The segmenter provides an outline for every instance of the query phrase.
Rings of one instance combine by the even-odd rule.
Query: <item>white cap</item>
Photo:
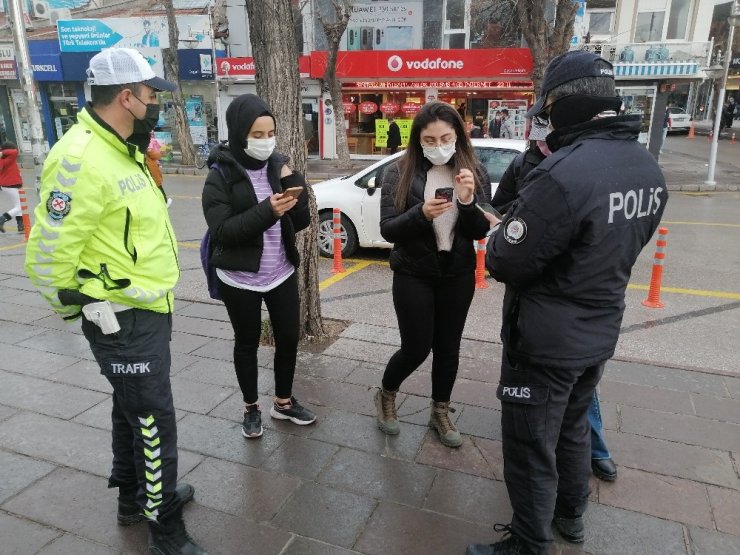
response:
[[[141,53],[136,50],[127,48],[108,48],[95,55],[90,61],[87,71],[89,84],[98,86],[105,85],[114,85],[140,83],[147,85],[157,91],[172,91],[176,89],[176,85],[157,76]]]

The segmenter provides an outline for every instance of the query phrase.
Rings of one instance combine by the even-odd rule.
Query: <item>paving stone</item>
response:
[[[462,356],[481,360],[485,362],[492,361],[494,367],[500,367],[502,347],[500,342],[483,341],[475,339],[469,339],[464,337],[461,342],[460,352]],[[499,331],[498,329],[494,331],[497,338]]]
[[[2,334],[0,334],[0,343],[11,344],[16,344],[36,335],[43,333],[45,331],[41,328],[19,323],[3,321],[2,324]]]
[[[201,493],[198,497],[198,503],[207,507],[260,522],[271,521],[286,500],[302,484],[299,479],[253,468],[243,465],[212,458],[208,458],[183,478]]]
[[[457,375],[458,379],[464,379],[487,383],[492,383],[497,384],[500,377],[500,354],[494,359],[469,358],[465,356],[460,356],[458,371]]]
[[[376,502],[370,498],[312,483],[305,483],[293,495],[274,519],[273,524],[290,530],[296,533],[346,548],[352,547],[376,506]]]
[[[0,421],[6,420],[7,419],[18,412],[18,409],[17,409],[3,405],[0,405]]]
[[[740,537],[740,491],[712,486],[707,486],[709,497],[717,528],[719,531],[735,535]]]
[[[2,538],[1,548],[3,555],[26,555],[36,553],[47,544],[60,535],[59,531],[38,524],[0,511],[0,538]]]
[[[504,483],[456,472],[444,471],[439,472],[423,506],[424,509],[491,526],[495,522],[503,523],[511,521],[512,511],[508,501],[508,494]]]
[[[52,310],[38,307],[34,307],[19,305],[8,303],[3,303],[2,310],[2,320],[25,323],[31,323],[42,319],[49,316]],[[4,280],[3,285],[4,287],[8,280]]]
[[[190,450],[210,456],[256,467],[261,466],[268,457],[287,439],[287,435],[274,430],[256,440],[248,440],[241,435],[241,421],[229,421],[202,415],[189,414],[178,423],[178,445]]]
[[[234,393],[234,387],[225,387],[192,381],[186,378],[182,378],[178,376],[171,377],[171,385],[173,396],[174,406],[177,408],[201,414],[206,414]]]
[[[698,527],[693,526],[689,528],[689,533],[693,555],[740,554],[740,537],[733,535],[724,534]]]
[[[496,395],[497,383],[484,383],[462,379],[458,379],[453,390],[451,399],[453,403],[455,402],[480,407],[496,409],[500,410],[501,404]]]
[[[299,352],[297,358],[296,373],[320,378],[324,378],[336,380],[342,380],[359,367],[362,363],[341,358],[333,357],[321,354]]]
[[[621,407],[622,431],[650,437],[660,438],[713,448],[728,450],[740,450],[740,425],[732,423],[720,422],[683,414],[673,414],[632,407]]]
[[[477,437],[472,439],[473,443],[478,449],[491,470],[494,479],[504,481],[504,462],[501,441],[491,440]]]
[[[606,431],[605,436],[610,449],[619,465],[633,468],[649,472],[740,489],[740,480],[733,469],[732,460],[727,452],[631,434]]]
[[[334,486],[378,499],[391,501],[421,507],[436,475],[436,471],[431,468],[374,454],[343,448],[333,458],[327,467],[321,473],[317,481],[328,486]]]
[[[336,446],[322,442],[290,435],[273,453],[265,462],[261,468],[268,471],[272,471],[299,477],[305,480],[313,480],[332,458],[338,449]]]
[[[72,418],[97,404],[105,398],[106,394],[39,379],[29,376],[0,371],[0,381],[4,385],[0,390],[0,402],[6,405],[66,419]]]
[[[371,367],[369,363],[359,363],[360,365],[353,370],[344,380],[346,382],[359,385],[362,385],[370,388],[377,387],[381,384],[384,369],[379,367]],[[347,360],[350,365],[357,361],[350,361],[347,359],[336,359],[339,360]]]
[[[324,350],[324,354],[337,357],[376,363],[380,361],[387,361],[398,349],[396,346],[371,343],[354,339],[340,338]]]
[[[79,362],[50,374],[47,378],[55,381],[84,388],[90,390],[98,391],[106,393],[112,393],[112,387],[107,379],[101,374],[100,367],[96,361],[92,360],[80,360]]]
[[[116,525],[117,491],[107,488],[107,479],[66,468],[61,468],[53,472],[8,502],[4,508],[15,513],[73,534],[121,550],[138,553],[146,552],[147,531],[139,526],[123,527]]]
[[[2,349],[3,355],[0,359],[0,370],[5,370],[44,378],[55,372],[78,362],[79,358],[40,351],[35,349],[31,349],[18,346],[4,345]]]
[[[12,296],[7,297],[5,301],[17,305],[30,306],[44,309],[51,311],[49,304],[33,285],[26,291],[22,291],[18,290],[13,292]],[[56,318],[62,320],[57,316],[55,315]]]
[[[355,412],[367,415],[375,415],[376,411],[373,399],[374,393],[369,387],[300,375],[295,377],[293,389],[295,395],[301,402]]]
[[[713,397],[693,394],[692,398],[694,405],[696,415],[704,418],[730,422],[740,424],[740,400]]]
[[[610,360],[607,364],[603,380],[606,380],[660,388],[660,389],[699,393],[709,395],[720,396],[727,395],[722,376],[706,374],[671,368],[660,368],[641,364]]]
[[[189,305],[181,307],[178,305],[175,312],[176,316],[181,316],[179,315],[225,322],[229,322],[228,315],[224,305],[220,302],[207,303],[197,302]]]
[[[314,540],[297,536],[294,536],[290,542],[280,553],[280,555],[355,555],[360,553]]]
[[[599,503],[635,511],[675,521],[709,527],[713,527],[712,514],[707,498],[704,485],[684,479],[662,476],[622,467],[618,481],[599,485]]]
[[[430,402],[430,398],[426,396],[408,395],[398,394],[396,402],[398,417],[401,422],[407,422],[422,426],[427,427],[429,422],[431,409]],[[450,412],[450,417],[454,424],[458,421],[463,407],[457,406],[455,412]]]
[[[78,335],[83,337],[80,320],[69,322],[61,319],[61,317],[54,313],[50,313],[45,317],[34,321],[33,325],[43,328],[54,329]]]
[[[456,422],[456,426],[460,432],[466,435],[501,440],[501,414],[500,410],[496,410],[466,405],[461,408],[461,413]]]
[[[21,275],[14,275],[8,279],[3,282],[3,286],[12,289],[16,289],[20,291],[30,292],[39,295],[38,291],[36,288],[26,276],[24,271]]]
[[[45,330],[43,333],[37,334],[19,343],[19,346],[40,351],[75,357],[90,356],[90,349],[89,344],[85,337],[67,331],[49,330]]]
[[[0,450],[0,467],[2,470],[2,480],[0,480],[0,504],[22,490],[26,487],[55,469],[55,466],[46,462],[37,460],[21,455]]]
[[[234,388],[239,386],[236,376],[233,362],[229,362],[210,358],[192,357],[196,360],[186,368],[177,374],[177,378],[185,378],[193,381]],[[274,371],[269,367],[259,367],[258,378],[258,391],[263,393],[274,389]]]
[[[382,502],[373,514],[354,548],[367,555],[386,555],[390,553],[409,555],[427,555],[431,553],[448,554],[462,554],[470,543],[489,542],[491,537],[490,525],[479,525],[428,511],[387,502]]]
[[[622,405],[647,408],[667,412],[689,414],[693,416],[694,412],[689,393],[680,391],[665,390],[660,388],[628,384],[606,380],[602,380],[599,385],[601,399],[610,402]]]
[[[401,459],[410,461],[414,459],[425,437],[427,428],[410,424],[402,424],[400,434],[393,436],[389,436],[378,430],[375,418],[357,414],[334,410],[327,415],[313,431],[310,437],[317,440],[374,453],[393,458]]]
[[[603,429],[612,430],[619,430],[619,405],[601,400],[600,403],[600,407],[602,419],[602,425]]]
[[[107,555],[116,555],[118,551],[100,544],[79,538],[70,534],[64,534],[42,549],[37,555]]]
[[[171,350],[176,353],[193,354],[193,352],[214,340],[212,338],[181,332],[173,331],[172,333],[170,345]]]
[[[38,414],[22,412],[0,423],[0,445],[9,450],[85,471],[101,476],[109,476],[111,464],[110,443],[110,433],[71,422]]]
[[[429,371],[424,371],[420,368],[409,376],[401,385],[399,391],[406,394],[423,397],[423,398],[430,399],[432,390],[431,375]],[[375,384],[376,388],[379,384]]]
[[[590,504],[585,514],[586,538],[583,548],[585,552],[603,555],[675,555],[686,554],[683,531],[683,527],[677,523],[630,511],[598,504]]]
[[[723,377],[723,380],[727,391],[732,398],[736,399],[740,399],[740,378]]]
[[[199,348],[189,353],[194,356],[214,359],[226,361],[233,363],[233,354],[234,344],[233,340],[212,339],[211,341]],[[274,348],[267,346],[260,346],[258,350],[258,366],[266,368],[273,368]]]
[[[210,555],[261,554],[277,555],[283,553],[282,548],[290,541],[291,535],[288,531],[280,530],[272,526],[253,522],[241,516],[235,516],[202,506],[196,503],[190,503],[186,506],[185,519],[188,532]]]
[[[171,359],[170,374],[172,375],[179,374],[180,371],[188,367],[200,359],[197,357],[182,353],[174,352],[171,351]]]
[[[464,436],[462,445],[458,448],[450,448],[441,444],[435,432],[430,431],[425,440],[420,453],[416,458],[416,462],[444,469],[453,470],[487,478],[494,478],[493,471],[470,437]]]
[[[217,320],[191,317],[179,313],[173,320],[173,331],[182,332],[192,335],[201,336],[209,338],[217,338],[230,340],[234,338],[234,332],[230,322]]]
[[[398,328],[393,328],[363,323],[353,323],[341,332],[340,337],[344,338],[353,339],[369,342],[400,347],[401,343]]]

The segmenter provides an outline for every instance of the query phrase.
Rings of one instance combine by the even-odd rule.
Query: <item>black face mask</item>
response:
[[[151,132],[156,127],[159,120],[160,108],[160,103],[151,104],[145,103],[134,95],[137,100],[146,106],[146,112],[143,120],[138,119],[129,109],[129,112],[135,117],[133,131],[134,134],[147,133]]]

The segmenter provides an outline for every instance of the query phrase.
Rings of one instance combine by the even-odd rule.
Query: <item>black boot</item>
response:
[[[187,532],[185,526],[182,516],[182,504],[161,518],[158,522],[149,522],[149,553],[152,555],[207,555],[207,552],[194,542]]]
[[[141,508],[136,501],[137,487],[124,489],[122,486],[119,490],[117,520],[119,525],[126,526],[132,525],[146,520],[141,510]],[[175,493],[179,499],[180,507],[193,499],[195,489],[192,485],[182,482],[177,482]]]
[[[16,216],[17,228],[18,232],[23,232],[25,228],[24,227],[23,219],[22,216]]]
[[[0,232],[4,233],[5,232],[4,228],[4,224],[8,221],[9,221],[13,218],[7,213],[3,213],[0,217]]]

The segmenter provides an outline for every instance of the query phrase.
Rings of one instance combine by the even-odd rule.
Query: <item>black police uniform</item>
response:
[[[585,122],[554,131],[546,139],[553,153],[530,173],[507,218],[488,243],[487,265],[494,278],[506,284],[501,337],[505,347],[497,396],[501,400],[505,478],[513,510],[512,533],[520,538],[533,553],[546,553],[552,539],[551,524],[553,514],[570,519],[584,514],[589,493],[590,441],[587,410],[605,363],[614,353],[625,305],[624,296],[634,262],[657,228],[668,198],[664,178],[655,160],[636,139],[640,129],[639,116],[618,116]]]

